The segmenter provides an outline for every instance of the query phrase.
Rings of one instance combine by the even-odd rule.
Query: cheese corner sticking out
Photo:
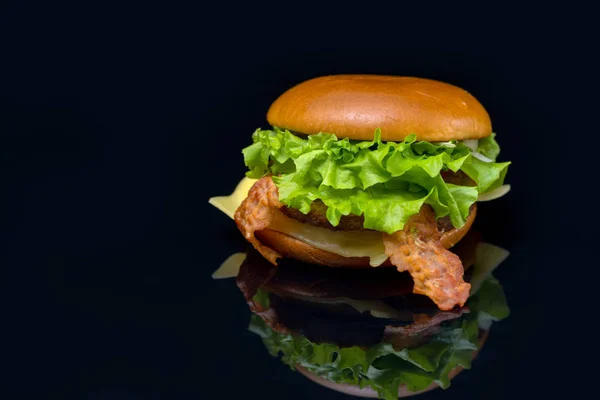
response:
[[[238,184],[233,192],[227,196],[223,196],[213,197],[209,199],[209,203],[223,212],[233,219],[236,210],[247,196],[250,189],[257,180],[244,177]]]
[[[510,255],[509,251],[498,246],[496,246],[486,242],[481,242],[477,244],[476,251],[476,257],[473,274],[470,281],[471,285],[470,295],[472,295],[478,291],[484,280]]]
[[[212,275],[212,279],[220,279],[231,278],[236,277],[242,264],[246,257],[246,253],[234,253],[226,259],[216,271]]]

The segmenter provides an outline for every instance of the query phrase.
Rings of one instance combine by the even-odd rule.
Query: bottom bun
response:
[[[276,251],[286,258],[290,258],[307,263],[332,267],[353,268],[371,268],[369,257],[346,257],[324,250],[318,248],[283,233],[276,231],[267,228],[263,230],[255,232],[255,236],[264,244]],[[383,265],[389,266],[391,264],[388,259]]]
[[[369,257],[346,257],[320,249],[283,233],[266,228],[255,232],[255,236],[264,244],[282,255],[283,257],[295,259],[307,263],[333,267],[354,268],[371,268]],[[445,248],[451,248],[461,240],[467,233],[471,227],[475,219],[477,211],[476,205],[473,206],[465,224],[460,228],[455,228],[443,233],[440,240],[442,244]],[[389,259],[384,262],[383,266],[391,266]]]
[[[296,370],[312,381],[330,389],[349,395],[368,398],[379,398],[378,393],[373,389],[369,387],[360,388],[359,386],[342,383],[335,383],[319,376],[298,365],[297,364]],[[398,394],[398,398],[409,397],[417,394],[424,393],[439,387],[436,383],[432,383],[431,385],[424,389],[416,392],[410,391],[404,385],[399,387]],[[480,334],[479,349],[473,352],[473,359],[475,358],[488,337],[489,330],[485,330]],[[453,379],[457,375],[464,369],[460,366],[458,366],[449,373],[449,379]]]

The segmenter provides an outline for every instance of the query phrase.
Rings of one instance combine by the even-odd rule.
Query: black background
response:
[[[3,361],[10,373],[2,375],[2,391],[18,397],[111,399],[272,398],[346,398],[309,382],[268,355],[257,337],[246,331],[249,312],[233,280],[213,281],[209,276],[228,255],[245,247],[232,221],[206,203],[209,197],[229,193],[245,171],[240,152],[256,127],[266,127],[265,111],[278,94],[297,83],[314,76],[337,73],[372,73],[421,76],[446,81],[467,89],[482,102],[490,114],[502,148],[501,159],[513,161],[507,180],[514,189],[503,199],[482,205],[478,219],[489,241],[511,250],[511,258],[497,271],[514,314],[495,328],[472,370],[457,376],[450,390],[431,392],[422,398],[507,398],[516,392],[530,394],[558,390],[548,369],[558,368],[552,319],[564,301],[556,299],[557,274],[563,263],[557,246],[565,243],[553,231],[570,229],[570,218],[555,211],[561,206],[555,187],[562,173],[553,153],[565,133],[562,122],[569,105],[562,100],[571,82],[560,80],[575,63],[569,55],[569,25],[553,23],[533,10],[493,7],[469,10],[457,17],[442,8],[437,18],[431,11],[368,4],[340,7],[289,5],[267,9],[223,3],[209,6],[73,4],[15,2],[1,6],[0,144],[1,188],[2,290]]]

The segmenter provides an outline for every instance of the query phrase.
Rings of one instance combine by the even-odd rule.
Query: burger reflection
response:
[[[249,329],[260,337],[271,355],[281,357],[281,361],[320,385],[351,395],[392,399],[427,391],[439,387],[447,389],[452,378],[462,370],[470,368],[472,360],[483,346],[492,322],[508,317],[509,311],[501,285],[491,273],[509,255],[506,250],[482,241],[478,233],[471,231],[451,251],[460,258],[465,268],[464,278],[471,286],[469,297],[464,306],[445,311],[440,309],[429,297],[413,293],[413,280],[408,272],[399,273],[395,267],[359,268],[325,268],[289,259],[282,259],[276,267],[251,248],[245,256],[239,254],[225,262],[214,276],[233,275],[252,312]]]

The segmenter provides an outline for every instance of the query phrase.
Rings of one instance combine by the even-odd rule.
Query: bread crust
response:
[[[301,83],[286,91],[273,102],[267,113],[267,120],[271,125],[308,135],[322,132],[333,133],[339,138],[348,138],[356,140],[373,140],[375,128],[381,128],[382,141],[401,141],[413,132],[419,140],[438,141],[477,139],[489,136],[492,131],[491,121],[487,112],[477,99],[463,89],[449,84],[424,78],[372,75],[334,75],[315,78]]]

